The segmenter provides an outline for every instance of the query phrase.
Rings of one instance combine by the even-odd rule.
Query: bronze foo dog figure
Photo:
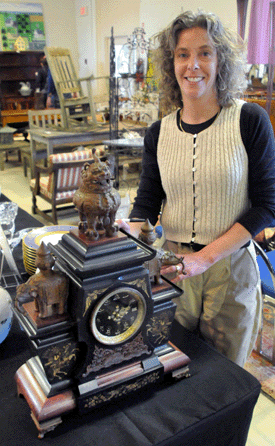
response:
[[[110,165],[109,161],[101,161],[95,154],[96,149],[94,147],[93,152],[94,162],[90,164],[86,162],[81,172],[81,183],[79,188],[75,193],[73,201],[79,213],[80,221],[78,227],[80,232],[84,233],[90,240],[96,240],[101,236],[112,237],[118,229],[114,225],[116,213],[121,201],[119,193],[113,189],[113,184],[111,176]]]
[[[35,311],[38,312],[38,317],[44,319],[53,315],[63,315],[66,311],[66,307],[68,295],[68,279],[60,273],[52,270],[55,261],[48,247],[42,241],[36,253],[36,258],[35,265],[40,271],[30,277],[26,283],[20,284],[17,288],[15,305],[18,310],[24,314],[26,313],[22,305],[34,300],[35,304]]]
[[[150,282],[160,286],[163,282],[161,276],[161,267],[165,265],[176,265],[180,263],[183,265],[183,274],[187,274],[184,271],[184,266],[183,257],[178,257],[171,251],[167,251],[163,249],[156,249],[156,256],[152,259],[144,263],[149,271]],[[156,239],[156,235],[153,226],[148,219],[147,219],[143,225],[141,226],[141,230],[138,238],[142,241],[150,246],[153,246],[153,244]]]

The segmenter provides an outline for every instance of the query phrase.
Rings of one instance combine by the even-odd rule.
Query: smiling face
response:
[[[178,42],[174,54],[174,66],[176,78],[181,90],[183,104],[187,101],[202,100],[205,102],[212,101],[217,103],[216,78],[218,69],[217,52],[206,30],[202,28],[198,27],[184,30],[179,35]]]

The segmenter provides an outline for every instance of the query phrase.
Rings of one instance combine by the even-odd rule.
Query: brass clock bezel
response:
[[[147,308],[146,301],[142,293],[134,288],[125,286],[111,291],[98,302],[94,308],[90,320],[90,326],[92,333],[96,340],[105,345],[117,345],[122,343],[128,340],[135,335],[141,326],[145,318]],[[96,317],[100,309],[105,303],[108,299],[121,292],[127,292],[133,296],[136,300],[138,304],[137,316],[135,320],[131,326],[126,330],[124,332],[114,336],[109,336],[105,335],[99,331],[96,325]]]

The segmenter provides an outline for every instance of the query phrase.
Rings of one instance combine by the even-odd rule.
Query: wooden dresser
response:
[[[22,122],[28,122],[28,110],[34,107],[35,74],[40,66],[40,59],[45,53],[41,51],[24,51],[20,52],[10,51],[2,51],[0,54],[0,64],[1,68],[0,73],[0,89],[1,111],[1,119],[2,127],[9,123]],[[21,86],[20,82],[29,82],[32,90],[30,96],[25,97],[20,94],[19,90]]]

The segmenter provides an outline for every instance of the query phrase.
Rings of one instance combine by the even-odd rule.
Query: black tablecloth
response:
[[[44,225],[32,216],[22,209],[20,207],[20,203],[18,203],[18,213],[15,220],[15,231],[16,231],[29,227],[40,227],[44,226]],[[0,202],[11,201],[11,200],[4,195],[5,194],[1,194],[0,197]]]
[[[160,384],[157,390],[143,390],[130,397],[105,406],[81,417],[76,411],[63,416],[63,423],[53,431],[46,434],[42,441],[37,438],[37,430],[30,416],[30,410],[25,400],[17,397],[14,376],[18,368],[32,356],[26,335],[14,319],[11,331],[0,347],[0,443],[4,446],[17,446],[42,445],[61,446],[142,446],[156,445],[161,446],[245,446],[253,410],[260,392],[260,384],[253,376],[218,353],[193,334],[184,329],[175,322],[172,331],[172,341],[191,358],[190,368],[191,376],[174,383]],[[25,221],[25,226],[30,226],[31,217]]]

